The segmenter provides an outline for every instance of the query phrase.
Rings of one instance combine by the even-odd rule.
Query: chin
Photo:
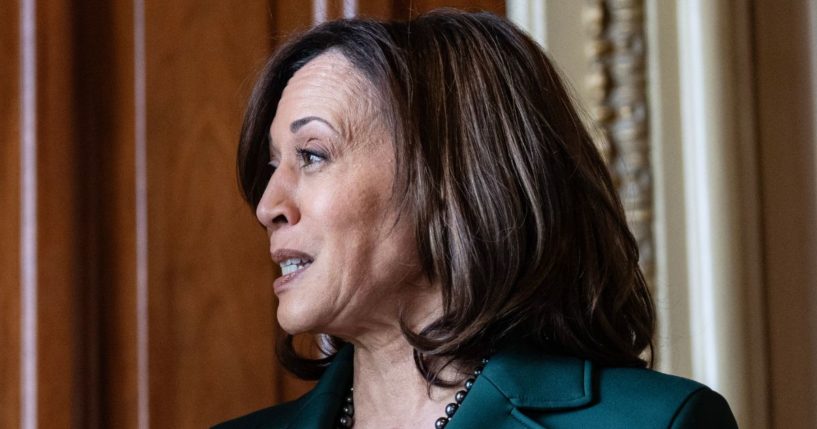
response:
[[[303,323],[306,322],[305,317],[299,317],[293,313],[290,309],[279,301],[277,312],[277,321],[282,330],[291,335],[297,335],[308,331],[308,327],[309,323]]]
[[[281,328],[289,334],[294,335],[311,332],[321,332],[322,325],[319,321],[318,315],[322,312],[318,306],[308,304],[309,300],[302,299],[298,299],[294,296],[285,296],[279,298],[277,312],[277,320]]]

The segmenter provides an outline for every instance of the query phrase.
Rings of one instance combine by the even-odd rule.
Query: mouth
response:
[[[279,249],[271,253],[272,260],[279,264],[282,275],[275,280],[273,284],[276,294],[281,293],[285,288],[289,284],[307,269],[315,261],[312,257],[304,253],[288,249]]]
[[[312,260],[308,259],[296,258],[290,258],[279,263],[283,277],[303,270],[312,264]]]

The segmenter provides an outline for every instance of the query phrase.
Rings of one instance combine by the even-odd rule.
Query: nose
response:
[[[296,224],[300,220],[300,215],[296,201],[294,197],[296,186],[296,179],[294,174],[286,168],[282,166],[272,175],[256,208],[256,217],[261,224],[271,232],[283,226]]]

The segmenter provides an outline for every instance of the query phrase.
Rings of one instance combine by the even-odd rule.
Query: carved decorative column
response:
[[[642,0],[587,0],[584,12],[584,25],[587,36],[586,53],[589,65],[586,86],[590,101],[589,109],[601,132],[597,141],[600,149],[611,170],[623,204],[630,227],[638,243],[641,256],[640,264],[648,283],[653,284],[655,272],[653,231],[652,180],[648,134],[646,71],[646,53],[644,27],[644,8]]]

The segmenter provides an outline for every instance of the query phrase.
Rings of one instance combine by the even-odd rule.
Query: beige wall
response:
[[[764,230],[765,279],[768,309],[768,342],[770,349],[771,418],[775,428],[817,428],[817,104],[817,26],[815,1],[757,1],[754,12],[757,89],[757,124],[761,172]]]

